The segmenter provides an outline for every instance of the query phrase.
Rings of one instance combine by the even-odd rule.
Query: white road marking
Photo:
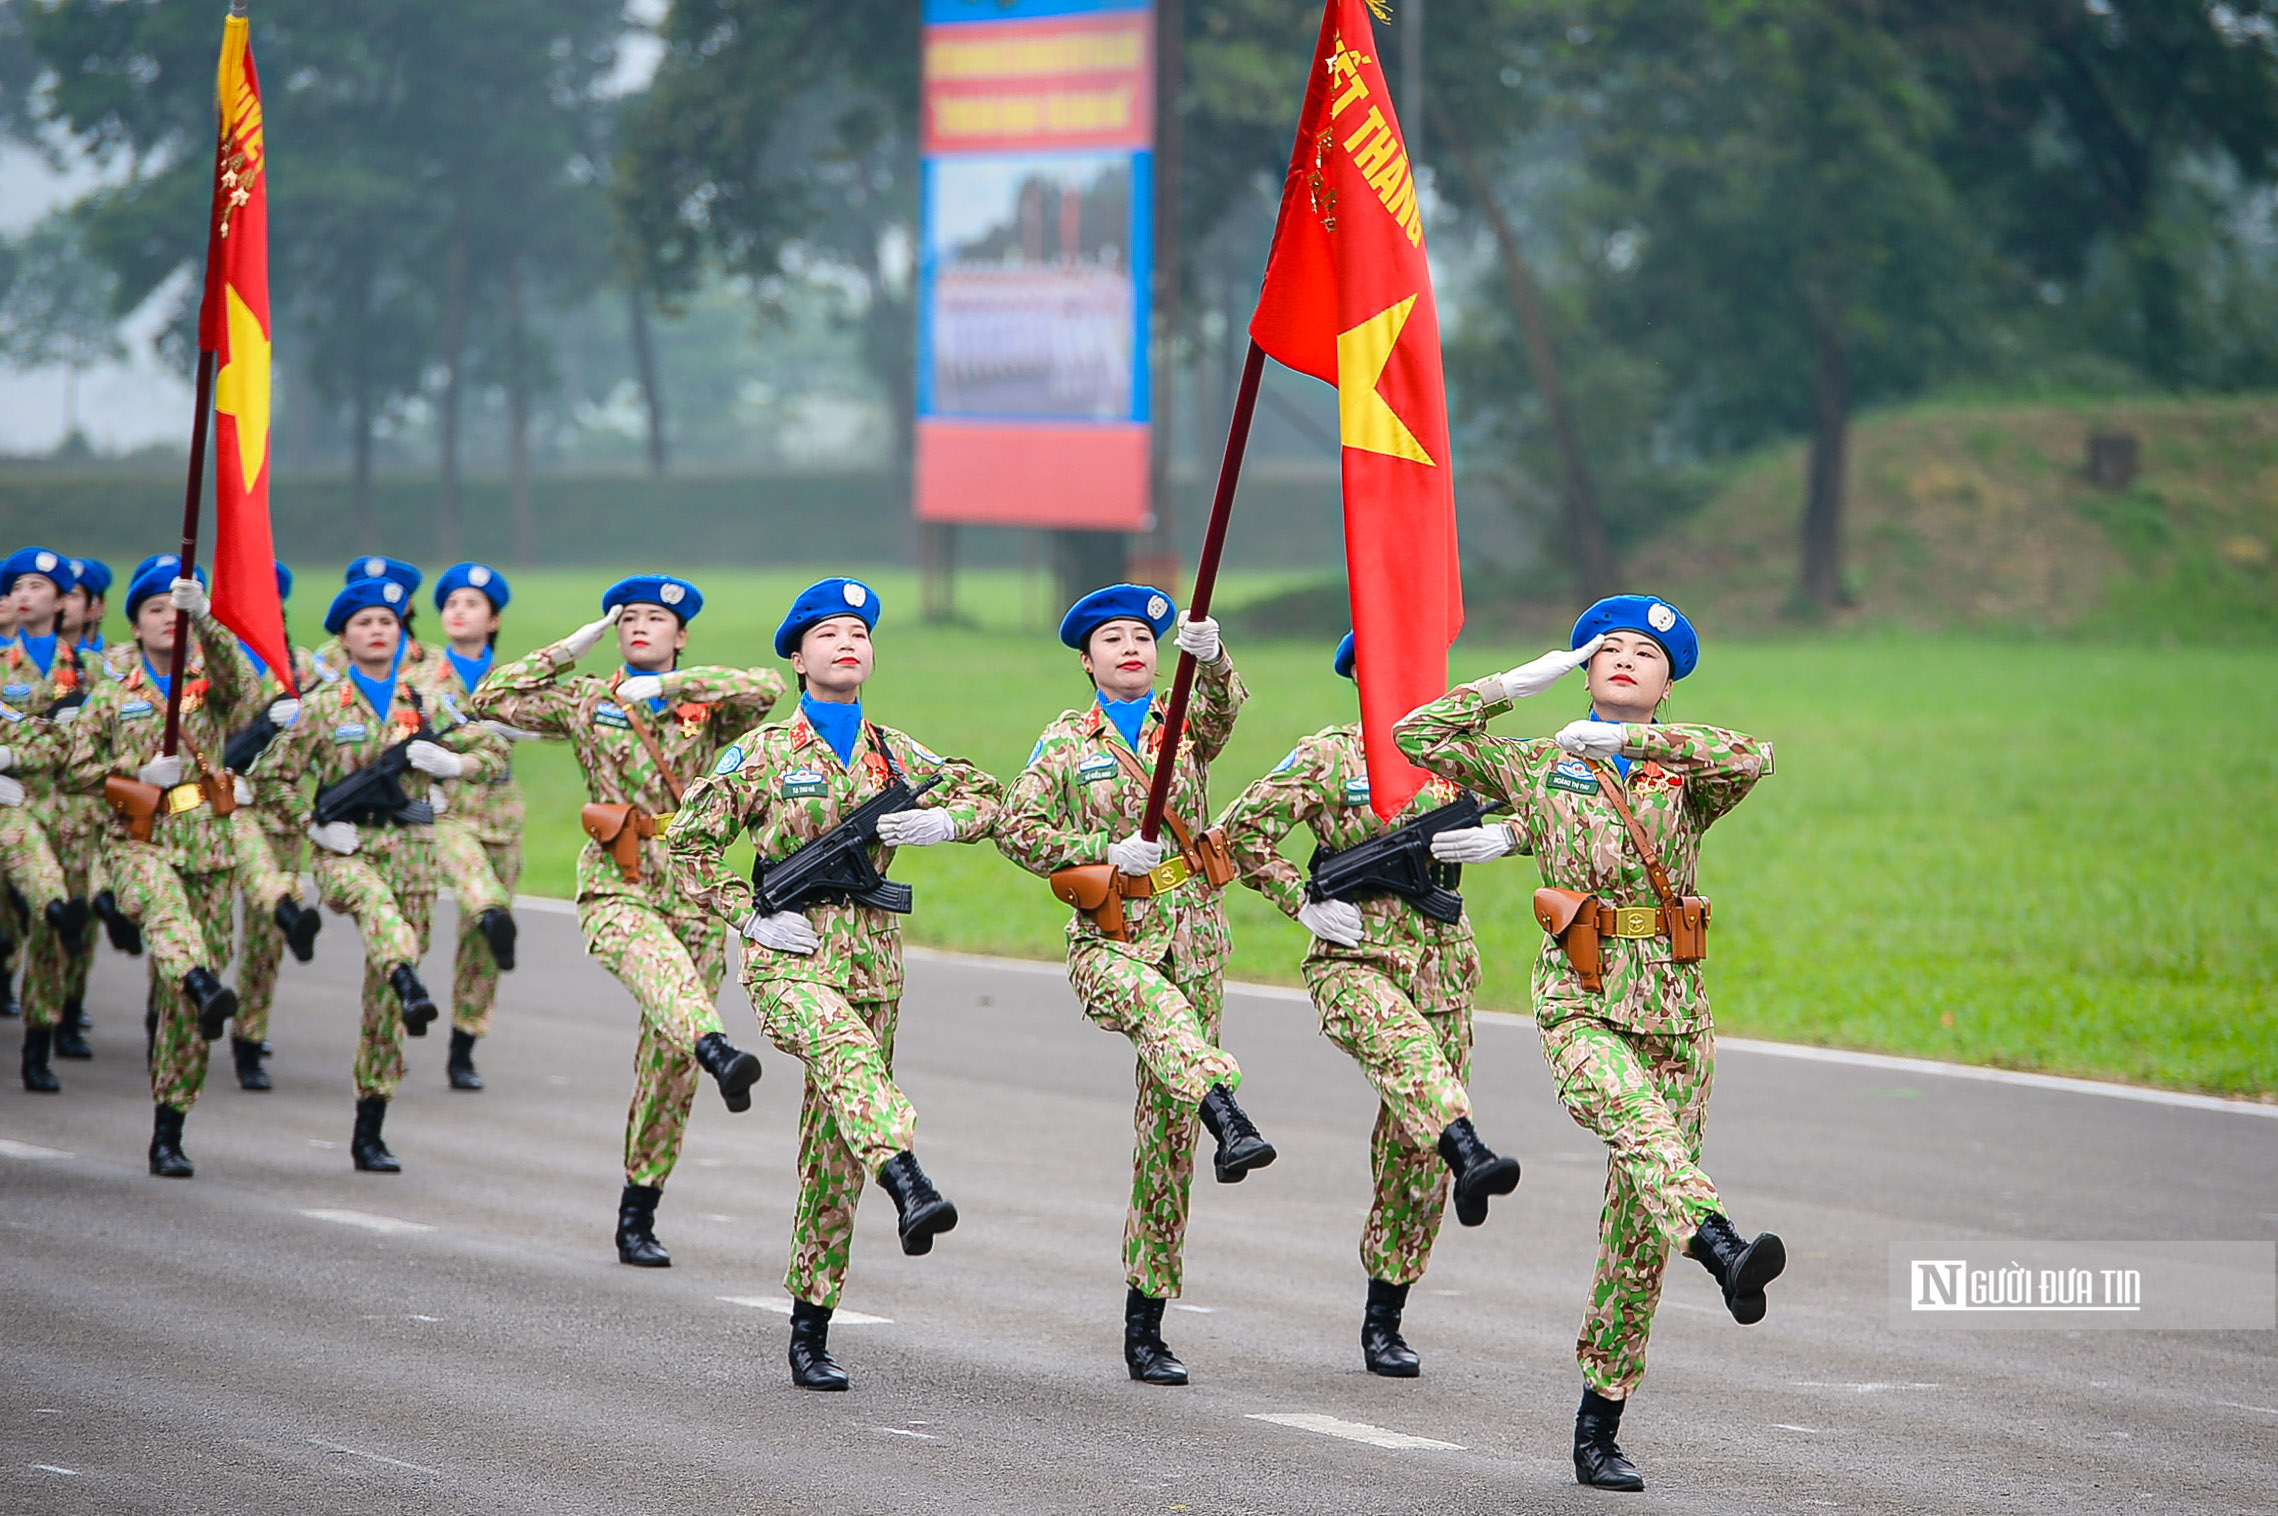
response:
[[[2267,1415],[2278,1416],[2278,1409],[2241,1403],[2217,1401],[2216,1405],[2224,1407],[2252,1411]]]
[[[1818,1435],[1821,1429],[1817,1429],[1791,1424],[1775,1423],[1771,1424],[1774,1428],[1813,1435]]]
[[[556,898],[517,894],[512,899],[513,909],[575,917],[577,913],[576,902]]]
[[[430,1315],[412,1314],[407,1318],[414,1321],[430,1323],[439,1323],[444,1319]]]
[[[436,1230],[432,1226],[379,1214],[350,1209],[304,1209],[299,1213],[312,1219],[359,1228],[383,1234],[398,1234],[426,1232]]]
[[[36,1470],[67,1476],[75,1475],[77,1471],[58,1466],[36,1463],[29,1466]]]
[[[318,1139],[306,1139],[308,1145],[314,1148],[325,1150],[330,1150],[339,1146],[336,1142]]]
[[[791,1315],[792,1303],[787,1297],[721,1296],[715,1298],[724,1303],[765,1310],[785,1316]],[[892,1324],[892,1319],[840,1308],[834,1312],[830,1320],[833,1325],[853,1325]]]
[[[734,1216],[720,1213],[699,1213],[699,1218],[707,1222],[722,1223],[733,1223],[738,1219]]]
[[[10,1139],[0,1138],[0,1156],[35,1161],[66,1159],[74,1155],[68,1152]]]
[[[1212,1314],[1216,1312],[1216,1308],[1173,1301],[1171,1305],[1172,1309],[1197,1314]]]
[[[1898,1389],[1936,1389],[1941,1387],[1934,1383],[1864,1382],[1846,1383],[1842,1382],[1792,1381],[1792,1387],[1845,1390],[1862,1394]]]
[[[935,1435],[918,1431],[887,1427],[882,1427],[877,1429],[888,1434],[923,1440],[940,1440]]]
[[[1248,1413],[1249,1418],[1387,1449],[1422,1449],[1456,1451],[1464,1450],[1462,1445],[1393,1431],[1364,1423],[1352,1422],[1320,1413]]]
[[[357,1457],[385,1465],[440,1477],[441,1471],[428,1467],[312,1437],[308,1439],[311,1444],[323,1450]]]

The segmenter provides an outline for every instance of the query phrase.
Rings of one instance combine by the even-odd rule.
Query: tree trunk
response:
[[[1815,333],[1816,361],[1813,390],[1813,430],[1807,466],[1807,500],[1802,522],[1800,590],[1802,601],[1822,612],[1832,611],[1850,602],[1843,585],[1842,525],[1850,384],[1847,353],[1836,321],[1822,317]]]
[[[1535,281],[1516,236],[1470,146],[1448,112],[1433,109],[1432,124],[1490,226],[1522,330],[1534,382],[1543,399],[1560,463],[1560,494],[1576,586],[1582,597],[1592,601],[1618,592],[1618,568],[1605,522],[1597,501],[1593,478],[1572,418],[1562,376]]]
[[[638,283],[627,283],[627,293],[631,337],[638,381],[642,392],[648,419],[648,454],[652,474],[662,476],[669,470],[664,403],[646,311],[647,299]]]
[[[1175,497],[1173,484],[1175,383],[1173,363],[1181,310],[1181,185],[1184,121],[1179,107],[1183,81],[1184,0],[1156,0],[1156,145],[1154,157],[1150,397],[1153,530],[1141,550],[1158,575],[1177,560],[1174,537]]]
[[[360,364],[353,406],[352,513],[358,547],[367,552],[377,551],[381,545],[373,508],[373,409],[369,377]]]
[[[535,562],[535,535],[530,458],[530,391],[521,261],[510,259],[505,270],[505,295],[509,327],[509,500],[515,562],[526,567]]]
[[[440,481],[436,521],[438,553],[447,561],[457,559],[459,551],[460,482],[459,461],[465,336],[467,321],[467,239],[464,209],[454,217],[447,253],[446,290],[447,303],[443,335],[446,375],[439,428],[439,461]]]

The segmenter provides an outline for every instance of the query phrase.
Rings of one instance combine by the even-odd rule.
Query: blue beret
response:
[[[143,602],[154,595],[165,595],[179,574],[179,556],[174,554],[162,554],[146,559],[130,583],[126,604],[127,615],[131,620],[136,617]],[[195,577],[201,585],[209,583],[206,571],[202,566],[195,569]]]
[[[67,593],[77,585],[78,580],[71,560],[46,548],[27,547],[17,551],[0,564],[0,595],[12,591],[18,579],[27,574],[37,574],[49,578],[56,586],[59,593]]]
[[[407,596],[416,591],[423,581],[423,574],[416,566],[405,561],[379,555],[370,555],[350,561],[344,576],[344,583],[353,584],[361,579],[380,578],[395,582],[401,585]]]
[[[1698,663],[1699,643],[1693,626],[1677,608],[1654,596],[1620,595],[1604,598],[1583,612],[1574,627],[1570,646],[1577,649],[1595,636],[1619,630],[1640,633],[1657,642],[1670,657],[1673,679],[1681,679],[1693,672]]]
[[[398,580],[382,576],[354,579],[334,598],[325,620],[326,630],[334,636],[342,635],[350,618],[359,611],[370,608],[388,609],[400,621],[410,593]]]
[[[1059,630],[1060,639],[1069,647],[1083,652],[1090,634],[1108,621],[1131,618],[1147,624],[1159,639],[1171,625],[1177,610],[1170,597],[1158,588],[1131,584],[1116,584],[1092,592],[1079,599],[1066,613]]]
[[[491,602],[494,612],[503,610],[510,600],[510,587],[505,577],[493,568],[480,563],[464,562],[451,567],[440,576],[434,590],[434,603],[439,611],[453,591],[463,588],[471,588],[482,592]]]
[[[72,564],[80,586],[86,589],[92,598],[107,595],[114,581],[113,571],[102,561],[90,558],[72,560]]]
[[[602,596],[601,607],[605,613],[624,605],[637,604],[657,605],[673,613],[684,626],[700,613],[705,601],[701,591],[692,583],[674,576],[652,574],[630,576],[609,587]],[[497,604],[504,605],[503,584]]]
[[[1347,632],[1337,646],[1333,657],[1332,668],[1338,676],[1349,679],[1354,679],[1355,637],[1352,632]]]
[[[275,562],[276,580],[280,602],[290,599],[295,578],[290,569],[280,561]]]
[[[774,645],[777,656],[787,658],[796,651],[801,638],[808,629],[824,620],[850,615],[858,617],[867,627],[874,628],[881,612],[877,594],[861,581],[845,578],[829,578],[812,585],[798,596],[776,632]]]

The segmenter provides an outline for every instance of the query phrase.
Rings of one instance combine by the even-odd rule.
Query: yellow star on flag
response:
[[[1345,446],[1406,459],[1431,467],[1436,464],[1377,390],[1378,383],[1418,297],[1412,295],[1337,336],[1338,388],[1341,439]]]
[[[225,285],[229,360],[215,378],[214,403],[217,411],[234,417],[237,423],[237,443],[244,488],[251,491],[267,459],[271,409],[271,343],[256,316],[234,287]]]

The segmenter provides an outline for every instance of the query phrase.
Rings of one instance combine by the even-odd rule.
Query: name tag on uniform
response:
[[[119,706],[119,715],[124,718],[146,717],[152,714],[154,709],[152,701],[138,699],[124,702]]]
[[[818,771],[808,768],[800,768],[785,774],[781,780],[780,797],[786,799],[821,798],[827,794],[828,787],[826,777]]]
[[[621,707],[607,703],[599,703],[595,708],[593,720],[596,725],[607,726],[619,729],[630,729],[630,722]]]
[[[1364,777],[1348,779],[1343,786],[1343,803],[1348,806],[1367,806],[1371,801],[1371,788],[1369,780]]]
[[[1084,759],[1078,764],[1077,775],[1081,782],[1094,783],[1111,779],[1118,772],[1119,764],[1111,754],[1099,754]]]
[[[1600,789],[1596,774],[1585,764],[1575,759],[1565,759],[1556,764],[1548,777],[1547,783],[1549,788],[1581,794],[1598,794]]]
[[[339,725],[333,730],[332,739],[336,744],[343,744],[363,741],[367,735],[367,727],[361,722]]]

